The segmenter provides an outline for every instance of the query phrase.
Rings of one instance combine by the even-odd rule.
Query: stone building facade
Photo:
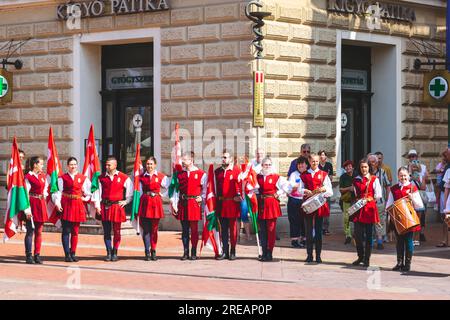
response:
[[[262,66],[266,76],[265,127],[259,130],[252,127],[252,72],[257,68],[251,43],[254,38],[250,23],[244,13],[247,1],[229,0],[166,0],[169,10],[85,17],[81,19],[80,29],[73,29],[57,16],[57,6],[66,1],[49,0],[37,1],[3,1],[0,5],[0,48],[10,40],[29,40],[11,59],[20,58],[25,66],[20,70],[14,70],[14,90],[12,103],[0,106],[0,142],[1,178],[4,182],[14,134],[27,155],[46,155],[49,125],[53,126],[58,152],[63,160],[72,154],[83,159],[83,142],[87,137],[90,123],[94,123],[100,146],[104,141],[104,119],[106,115],[102,108],[102,46],[149,42],[153,44],[152,126],[150,130],[153,141],[152,150],[160,161],[162,171],[169,172],[175,122],[193,138],[191,142],[197,164],[206,166],[211,160],[208,146],[226,147],[252,154],[258,143],[273,157],[281,173],[286,173],[291,160],[298,155],[300,143],[311,143],[313,151],[327,150],[335,166],[343,162],[342,146],[344,98],[342,78],[346,62],[343,46],[369,48],[367,86],[370,118],[356,129],[365,132],[368,151],[383,150],[388,163],[395,168],[404,163],[404,156],[411,147],[417,149],[422,160],[430,167],[436,165],[440,153],[447,145],[447,106],[423,106],[422,95],[424,70],[416,71],[413,67],[414,58],[422,57],[420,43],[430,44],[439,49],[428,56],[441,62],[445,51],[445,4],[442,0],[418,1],[386,1],[415,11],[415,20],[409,22],[383,18],[378,28],[373,29],[367,16],[329,10],[334,6],[339,6],[340,1],[314,0],[265,0],[262,10],[272,12],[264,27],[264,58]],[[215,145],[210,137],[218,132],[225,134],[226,129],[243,129],[231,133],[236,136],[231,145]],[[4,208],[6,195],[3,188],[0,194]],[[242,144],[238,138],[244,132],[248,136]],[[219,155],[213,152],[214,161],[219,162]],[[204,151],[204,160],[197,155]],[[7,53],[2,49],[0,59]]]

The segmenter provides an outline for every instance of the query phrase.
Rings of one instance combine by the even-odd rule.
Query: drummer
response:
[[[305,262],[309,263],[313,262],[313,246],[315,242],[316,254],[316,263],[322,263],[321,257],[322,241],[322,232],[323,218],[330,216],[330,209],[328,203],[325,204],[312,213],[306,214],[305,221],[307,252],[307,258]],[[321,193],[327,198],[333,195],[332,187],[330,179],[327,173],[319,169],[319,165],[320,159],[318,154],[311,154],[309,161],[310,163],[310,169],[309,169],[301,175],[301,179],[304,185],[303,195],[305,200],[316,194]],[[315,234],[313,237],[313,227]]]
[[[419,210],[424,208],[424,205],[417,187],[410,182],[408,168],[402,166],[398,171],[398,183],[391,188],[386,205],[387,209],[396,201],[407,196],[411,201],[415,210]],[[397,240],[396,248],[397,254],[397,263],[392,270],[397,271],[403,271],[407,272],[410,271],[412,257],[414,249],[413,240],[414,232],[420,231],[420,225],[418,225],[405,234],[401,235],[394,229]]]
[[[380,222],[379,214],[376,203],[376,201],[382,197],[382,191],[380,183],[377,177],[370,174],[368,158],[364,158],[359,163],[359,174],[353,181],[354,192],[357,200],[366,199],[367,203],[360,210],[355,213],[353,218],[356,246],[358,257],[352,264],[357,265],[363,263],[364,268],[370,266],[370,259],[373,242],[373,225]]]

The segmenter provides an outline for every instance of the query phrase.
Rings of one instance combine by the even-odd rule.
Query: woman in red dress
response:
[[[287,181],[280,177],[277,173],[273,172],[271,159],[267,157],[262,160],[262,170],[257,176],[257,182],[259,187],[258,200],[258,219],[259,229],[261,237],[262,255],[259,260],[262,261],[272,261],[273,259],[272,254],[275,243],[276,235],[276,226],[277,218],[281,216],[281,212],[279,200],[279,196],[286,192],[287,187]]]
[[[68,172],[58,178],[58,191],[52,194],[52,199],[57,209],[61,213],[62,229],[62,242],[64,250],[66,262],[78,262],[76,255],[76,250],[78,242],[78,235],[80,223],[86,221],[86,211],[84,203],[90,200],[91,194],[91,183],[89,179],[82,174],[78,173],[78,160],[74,157],[69,157],[67,164]]]
[[[391,188],[386,205],[386,208],[390,207],[396,200],[406,197],[411,200],[415,210],[419,210],[425,208],[417,187],[410,182],[410,178],[408,168],[402,166],[398,171],[398,183]],[[397,271],[403,271],[407,272],[410,271],[411,262],[414,250],[413,239],[414,232],[420,231],[420,225],[418,225],[405,234],[400,235],[394,227],[397,240],[396,250],[397,252],[397,263],[392,270]]]
[[[46,198],[48,194],[48,185],[45,174],[43,172],[44,162],[42,158],[36,156],[31,158],[27,162],[27,164],[29,171],[25,176],[25,182],[30,200],[31,215],[27,215],[26,220],[26,224],[27,232],[25,238],[26,263],[31,264],[42,264],[42,258],[41,260],[40,255],[42,240],[42,232],[44,223],[48,221]],[[34,234],[34,260],[32,256],[32,248],[33,232]]]
[[[366,158],[359,161],[359,175],[353,179],[353,184],[356,200],[364,199],[367,201],[366,205],[359,210],[353,217],[356,246],[358,257],[358,259],[353,262],[353,265],[358,265],[362,263],[367,268],[370,264],[370,259],[373,242],[373,225],[380,222],[376,201],[382,197],[382,192],[380,183],[377,177],[370,174],[368,161]]]
[[[145,248],[145,261],[157,261],[156,253],[156,249],[158,237],[158,227],[160,219],[164,218],[163,204],[162,199],[161,188],[169,189],[170,181],[164,174],[156,170],[157,164],[157,160],[152,155],[145,160],[146,171],[140,176],[141,196],[139,208],[139,212],[140,224],[143,229],[143,235],[142,235]]]

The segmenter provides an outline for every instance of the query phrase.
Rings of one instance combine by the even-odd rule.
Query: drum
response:
[[[365,199],[360,199],[357,201],[351,206],[349,208],[347,211],[348,212],[350,221],[352,221],[356,213],[367,204],[367,200]]]
[[[326,198],[324,197],[324,193],[320,193],[311,197],[305,201],[303,202],[302,207],[303,209],[306,214],[310,214],[316,211],[327,202]]]
[[[413,228],[420,225],[420,220],[410,200],[406,197],[396,200],[390,207],[389,206],[386,210],[389,214],[396,229],[399,234],[402,235],[408,232]]]

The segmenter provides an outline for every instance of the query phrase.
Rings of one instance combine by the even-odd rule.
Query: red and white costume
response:
[[[146,230],[150,228],[150,234],[151,250],[156,250],[158,235],[158,227],[160,219],[164,218],[164,214],[161,188],[168,189],[170,185],[170,181],[167,176],[155,170],[152,174],[145,172],[140,177],[140,188],[141,194],[139,209],[140,224],[143,226],[144,230],[143,237],[146,237]]]
[[[327,173],[318,168],[314,170],[309,169],[301,175],[301,180],[305,189],[313,191],[322,187],[325,187],[324,197],[328,198],[333,195],[332,186],[330,179]],[[323,206],[322,206],[316,211],[310,214],[316,215],[319,217],[328,217],[330,214],[330,209],[327,201]]]
[[[33,219],[34,226],[35,244],[35,254],[40,254],[41,247],[42,243],[42,232],[44,223],[48,221],[47,205],[45,200],[48,195],[48,184],[46,179],[46,175],[42,173],[37,174],[31,171],[25,175],[25,182],[27,190],[29,195],[30,201],[30,207]]]
[[[391,187],[386,204],[386,208],[390,207],[395,201],[408,196],[410,193],[412,197],[412,202],[414,209],[419,210],[424,208],[424,204],[420,195],[418,188],[409,181],[404,184],[399,183]],[[409,231],[411,232],[416,232],[421,230],[420,224]]]
[[[356,199],[358,200],[366,197],[366,195],[374,200],[366,202],[368,203],[356,213],[353,222],[358,222],[366,224],[375,224],[380,222],[379,214],[376,203],[377,200],[382,198],[382,191],[380,183],[376,176],[370,176],[370,180],[366,177],[356,176],[353,181],[353,185],[355,190]]]

